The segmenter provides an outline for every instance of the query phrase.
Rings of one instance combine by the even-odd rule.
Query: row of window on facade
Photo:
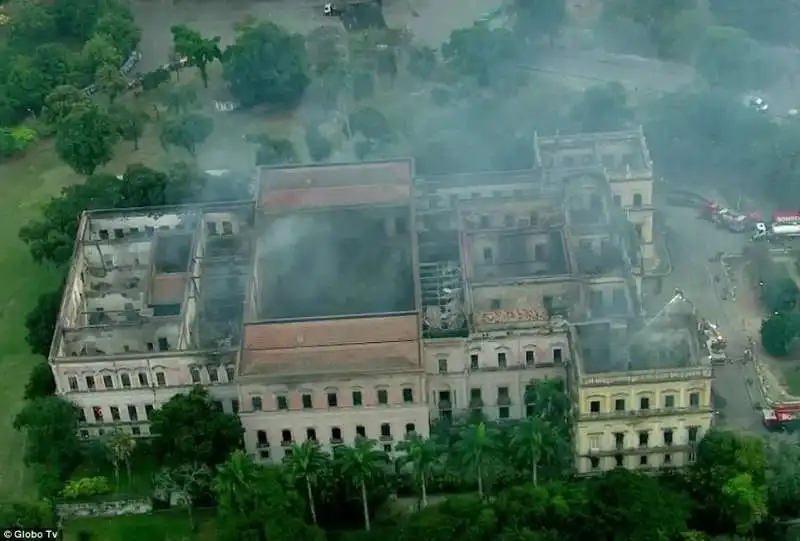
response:
[[[270,459],[270,443],[266,431],[262,430],[256,430],[256,445],[259,450],[260,458],[265,459]],[[392,427],[390,423],[382,423],[380,427],[380,433],[378,438],[383,444],[384,451],[388,452],[392,452],[392,444],[387,442],[393,441],[395,437],[392,431]],[[341,427],[331,427],[328,442],[334,446],[344,444],[346,435]],[[294,435],[291,429],[282,429],[280,445],[283,447],[287,447],[295,443]],[[305,431],[305,437],[307,441],[319,441],[316,428],[312,427],[308,427]],[[365,425],[356,425],[354,438],[369,438]],[[416,432],[416,427],[414,423],[406,423],[404,437],[408,437]],[[284,449],[284,456],[291,456],[291,449]]]
[[[115,406],[108,406],[110,418],[106,417],[103,406],[90,406],[92,419],[94,423],[117,422],[129,422],[150,421],[155,406],[148,404],[144,406],[144,415],[140,417],[139,406],[135,405],[127,405],[126,409],[127,419],[123,419],[121,407]],[[84,423],[89,421],[84,408],[78,410],[79,422]]]
[[[87,410],[81,407],[78,411],[79,423],[113,423],[126,422],[133,423],[150,421],[155,407],[151,404],[147,404],[143,406],[143,414],[141,414],[140,406],[130,404],[123,408],[116,406],[107,406],[108,415],[103,406],[91,406],[87,409],[92,413],[87,417]],[[235,414],[239,413],[239,401],[235,399],[230,401],[231,407],[231,412]],[[213,402],[215,408],[219,411],[224,411],[224,407],[222,401],[217,400]]]
[[[128,228],[115,228],[110,231],[107,229],[100,229],[98,233],[100,240],[109,240],[112,232],[115,239],[119,240],[127,236],[138,236],[141,232],[140,228],[136,227]],[[232,222],[228,221],[221,221],[221,235],[232,235],[234,231]],[[206,222],[207,232],[212,236],[219,235],[220,231],[216,222]],[[144,234],[151,237],[155,232],[156,228],[153,226],[144,226]],[[188,226],[183,222],[178,222],[174,227],[178,230],[183,229]],[[166,231],[170,229],[166,224],[158,227],[159,230]],[[187,224],[191,226],[194,224]]]
[[[330,390],[326,392],[326,403],[328,408],[335,408],[343,406],[350,406],[357,407],[364,406],[364,395],[362,390],[353,390],[350,395],[351,399],[349,404],[343,404],[340,400],[339,392],[335,390]],[[314,403],[314,394],[309,392],[301,393],[300,402],[302,409],[313,409],[321,406]],[[290,410],[290,403],[288,395],[276,395],[274,409],[281,411]],[[389,393],[387,389],[377,389],[376,393],[377,405],[389,405]],[[402,389],[402,399],[404,404],[414,404],[414,395],[413,388],[408,387]],[[261,396],[252,396],[250,399],[252,411],[262,411],[264,408],[264,403]]]
[[[641,208],[643,205],[643,199],[642,195],[638,193],[634,193],[632,199],[632,208]],[[614,204],[617,206],[622,206],[622,201],[620,195],[614,195],[613,198]]]
[[[133,436],[149,436],[149,427],[145,425],[143,426],[120,427],[113,429],[129,433]],[[88,428],[83,428],[78,431],[81,438],[86,439],[93,437],[102,437],[107,433],[105,428],[90,429]]]
[[[88,312],[89,325],[96,325],[114,321],[106,313],[104,307],[96,307],[94,312]],[[180,315],[181,304],[169,304],[167,305],[157,305],[153,307],[153,312],[154,316],[163,316]],[[155,342],[146,342],[146,352],[156,352],[156,343],[158,346],[158,351],[164,352],[172,349],[167,338],[161,337]],[[87,354],[103,354],[93,345],[84,345],[79,352],[73,352],[71,356],[83,356]],[[124,312],[137,313],[132,303],[126,303],[124,307]],[[127,344],[123,344],[123,353],[131,352],[131,347]]]
[[[127,389],[138,387],[149,387],[151,383],[148,371],[140,371],[134,374],[122,373],[117,375],[113,374],[106,374],[99,376],[87,375],[82,379],[85,385],[82,389],[78,376],[68,376],[68,384],[71,391],[89,390],[87,391],[102,390]],[[191,382],[195,384],[200,383],[234,383],[235,370],[233,365],[226,365],[224,369],[226,381],[221,381],[219,367],[215,366],[209,366],[202,370],[197,367],[191,367],[190,372]],[[157,371],[153,373],[154,380],[153,384],[160,387],[164,387],[170,385],[165,371]],[[201,377],[202,372],[205,372],[206,378]],[[98,386],[98,381],[102,383],[102,387]]]
[[[662,396],[662,409],[672,409],[683,406],[677,401],[678,395],[674,394],[666,394]],[[689,408],[698,408],[701,406],[700,391],[689,392]],[[614,400],[614,412],[625,412],[629,410],[626,398],[618,398]],[[602,400],[591,400],[589,404],[589,410],[590,414],[598,414],[602,413]],[[650,410],[652,405],[650,397],[640,397],[638,401],[638,410]]]
[[[669,447],[676,444],[675,437],[675,429],[669,428],[661,429],[661,446],[665,447]],[[633,447],[627,444],[625,432],[614,432],[612,435],[614,439],[614,449],[622,451]],[[647,449],[651,444],[651,430],[642,430],[637,432],[638,440],[638,449]],[[686,429],[686,442],[693,445],[699,441],[700,430],[700,426],[688,426]],[[595,435],[589,435],[589,445],[590,453],[599,451],[603,449],[601,443],[604,435],[599,434]]]
[[[651,455],[643,454],[636,457],[632,457],[629,459],[635,459],[639,467],[653,467],[660,466],[669,467],[674,465],[673,456],[670,452],[663,455]],[[600,457],[593,456],[589,458],[590,470],[600,470],[606,468],[600,468],[604,459]],[[620,468],[625,467],[626,455],[618,454],[612,458],[613,462],[613,467]],[[690,451],[687,456],[689,463],[694,462],[696,456],[694,451]]]
[[[456,392],[451,390],[439,390],[437,395],[433,395],[436,399],[440,418],[452,420],[455,408]],[[511,398],[510,389],[508,386],[498,386],[496,399],[497,415],[498,419],[508,419],[513,418],[511,414],[513,402]],[[481,387],[470,388],[470,397],[468,408],[472,413],[483,414],[485,405],[483,398],[483,391]],[[528,384],[525,389],[525,397],[522,398],[525,402],[525,417],[531,417],[534,413],[534,404],[528,401],[532,387]]]
[[[522,363],[509,362],[509,352],[501,351],[496,354],[497,365],[482,363],[479,354],[474,353],[470,355],[470,361],[469,366],[471,370],[479,370],[483,367],[500,368],[502,369],[511,366],[521,366]],[[551,351],[552,355],[551,359],[543,360],[538,360],[539,365],[559,364],[563,363],[563,349],[560,347],[554,347]],[[524,353],[524,364],[525,368],[533,368],[538,364],[534,350],[526,350]],[[444,358],[438,358],[438,368],[439,374],[445,374],[449,372],[448,359]]]

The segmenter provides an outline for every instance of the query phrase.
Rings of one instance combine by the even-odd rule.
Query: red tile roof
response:
[[[384,204],[404,202],[410,199],[413,173],[410,160],[399,161],[267,169],[262,169],[260,173],[259,192],[259,199],[264,208],[289,207],[318,207],[369,204]]]
[[[397,371],[416,370],[420,368],[419,345],[416,341],[332,346],[325,347],[298,348],[279,350],[244,351],[239,366],[239,374],[246,375],[268,374],[276,376],[332,374],[346,372],[367,372],[379,370]]]
[[[269,350],[301,347],[305,348],[321,346],[374,343],[417,341],[420,337],[419,324],[416,314],[395,316],[331,319],[285,323],[267,323],[246,325],[244,332],[244,342],[246,350]]]

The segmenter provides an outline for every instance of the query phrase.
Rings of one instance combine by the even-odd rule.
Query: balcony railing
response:
[[[294,441],[292,440],[282,440],[281,442],[281,446],[284,447],[288,447],[294,444]]]
[[[258,442],[256,446],[258,450],[259,449],[265,449],[270,447],[270,443],[268,441],[266,442]]]
[[[709,379],[713,378],[713,371],[711,367],[668,370],[644,371],[640,373],[624,374],[612,374],[593,376],[581,376],[579,382],[580,386],[587,387],[595,387],[654,382],[683,381],[697,379]]]
[[[380,441],[385,442],[393,441],[393,437],[390,433],[389,435],[382,434],[380,437]]]
[[[696,448],[697,442],[675,443],[667,443],[665,442],[657,445],[639,446],[619,446],[615,445],[610,449],[591,448],[585,456],[596,457],[612,456],[621,454],[626,455],[639,455],[653,453],[666,453],[691,451]]]
[[[592,413],[592,412],[579,414],[579,420],[584,421],[641,417],[671,416],[689,413],[712,413],[713,409],[709,406],[689,406],[691,407],[670,408],[650,409],[628,410]]]

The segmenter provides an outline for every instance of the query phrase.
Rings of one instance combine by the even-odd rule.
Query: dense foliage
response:
[[[129,9],[124,3],[113,0],[64,0],[42,3],[31,0],[21,0],[12,4],[13,10],[8,27],[10,38],[7,45],[0,52],[2,68],[0,72],[0,126],[13,126],[31,113],[38,114],[43,107],[46,96],[58,85],[71,85],[81,88],[93,83],[98,67],[110,60],[118,71],[123,59],[136,49],[141,33]],[[82,50],[74,51],[74,43],[85,44]]]

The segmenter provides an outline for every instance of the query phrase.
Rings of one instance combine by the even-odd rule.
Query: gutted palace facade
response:
[[[59,393],[82,408],[81,435],[93,438],[117,427],[147,437],[149,415],[172,396],[199,384],[207,386],[223,410],[241,416],[248,450],[263,461],[280,461],[293,443],[313,439],[330,448],[362,436],[378,440],[388,453],[411,432],[427,436],[431,421],[478,413],[497,420],[523,418],[531,407],[529,388],[536,379],[565,379],[579,407],[577,465],[582,472],[618,464],[611,416],[617,395],[639,397],[625,371],[663,371],[664,366],[603,365],[608,344],[622,342],[631,359],[655,357],[642,334],[638,273],[658,264],[652,244],[652,168],[641,130],[626,132],[536,138],[532,170],[418,177],[410,160],[265,168],[259,169],[252,202],[123,211],[94,211],[83,214],[50,358]],[[673,404],[706,403],[707,387],[675,383]],[[680,425],[705,427],[692,420]]]

